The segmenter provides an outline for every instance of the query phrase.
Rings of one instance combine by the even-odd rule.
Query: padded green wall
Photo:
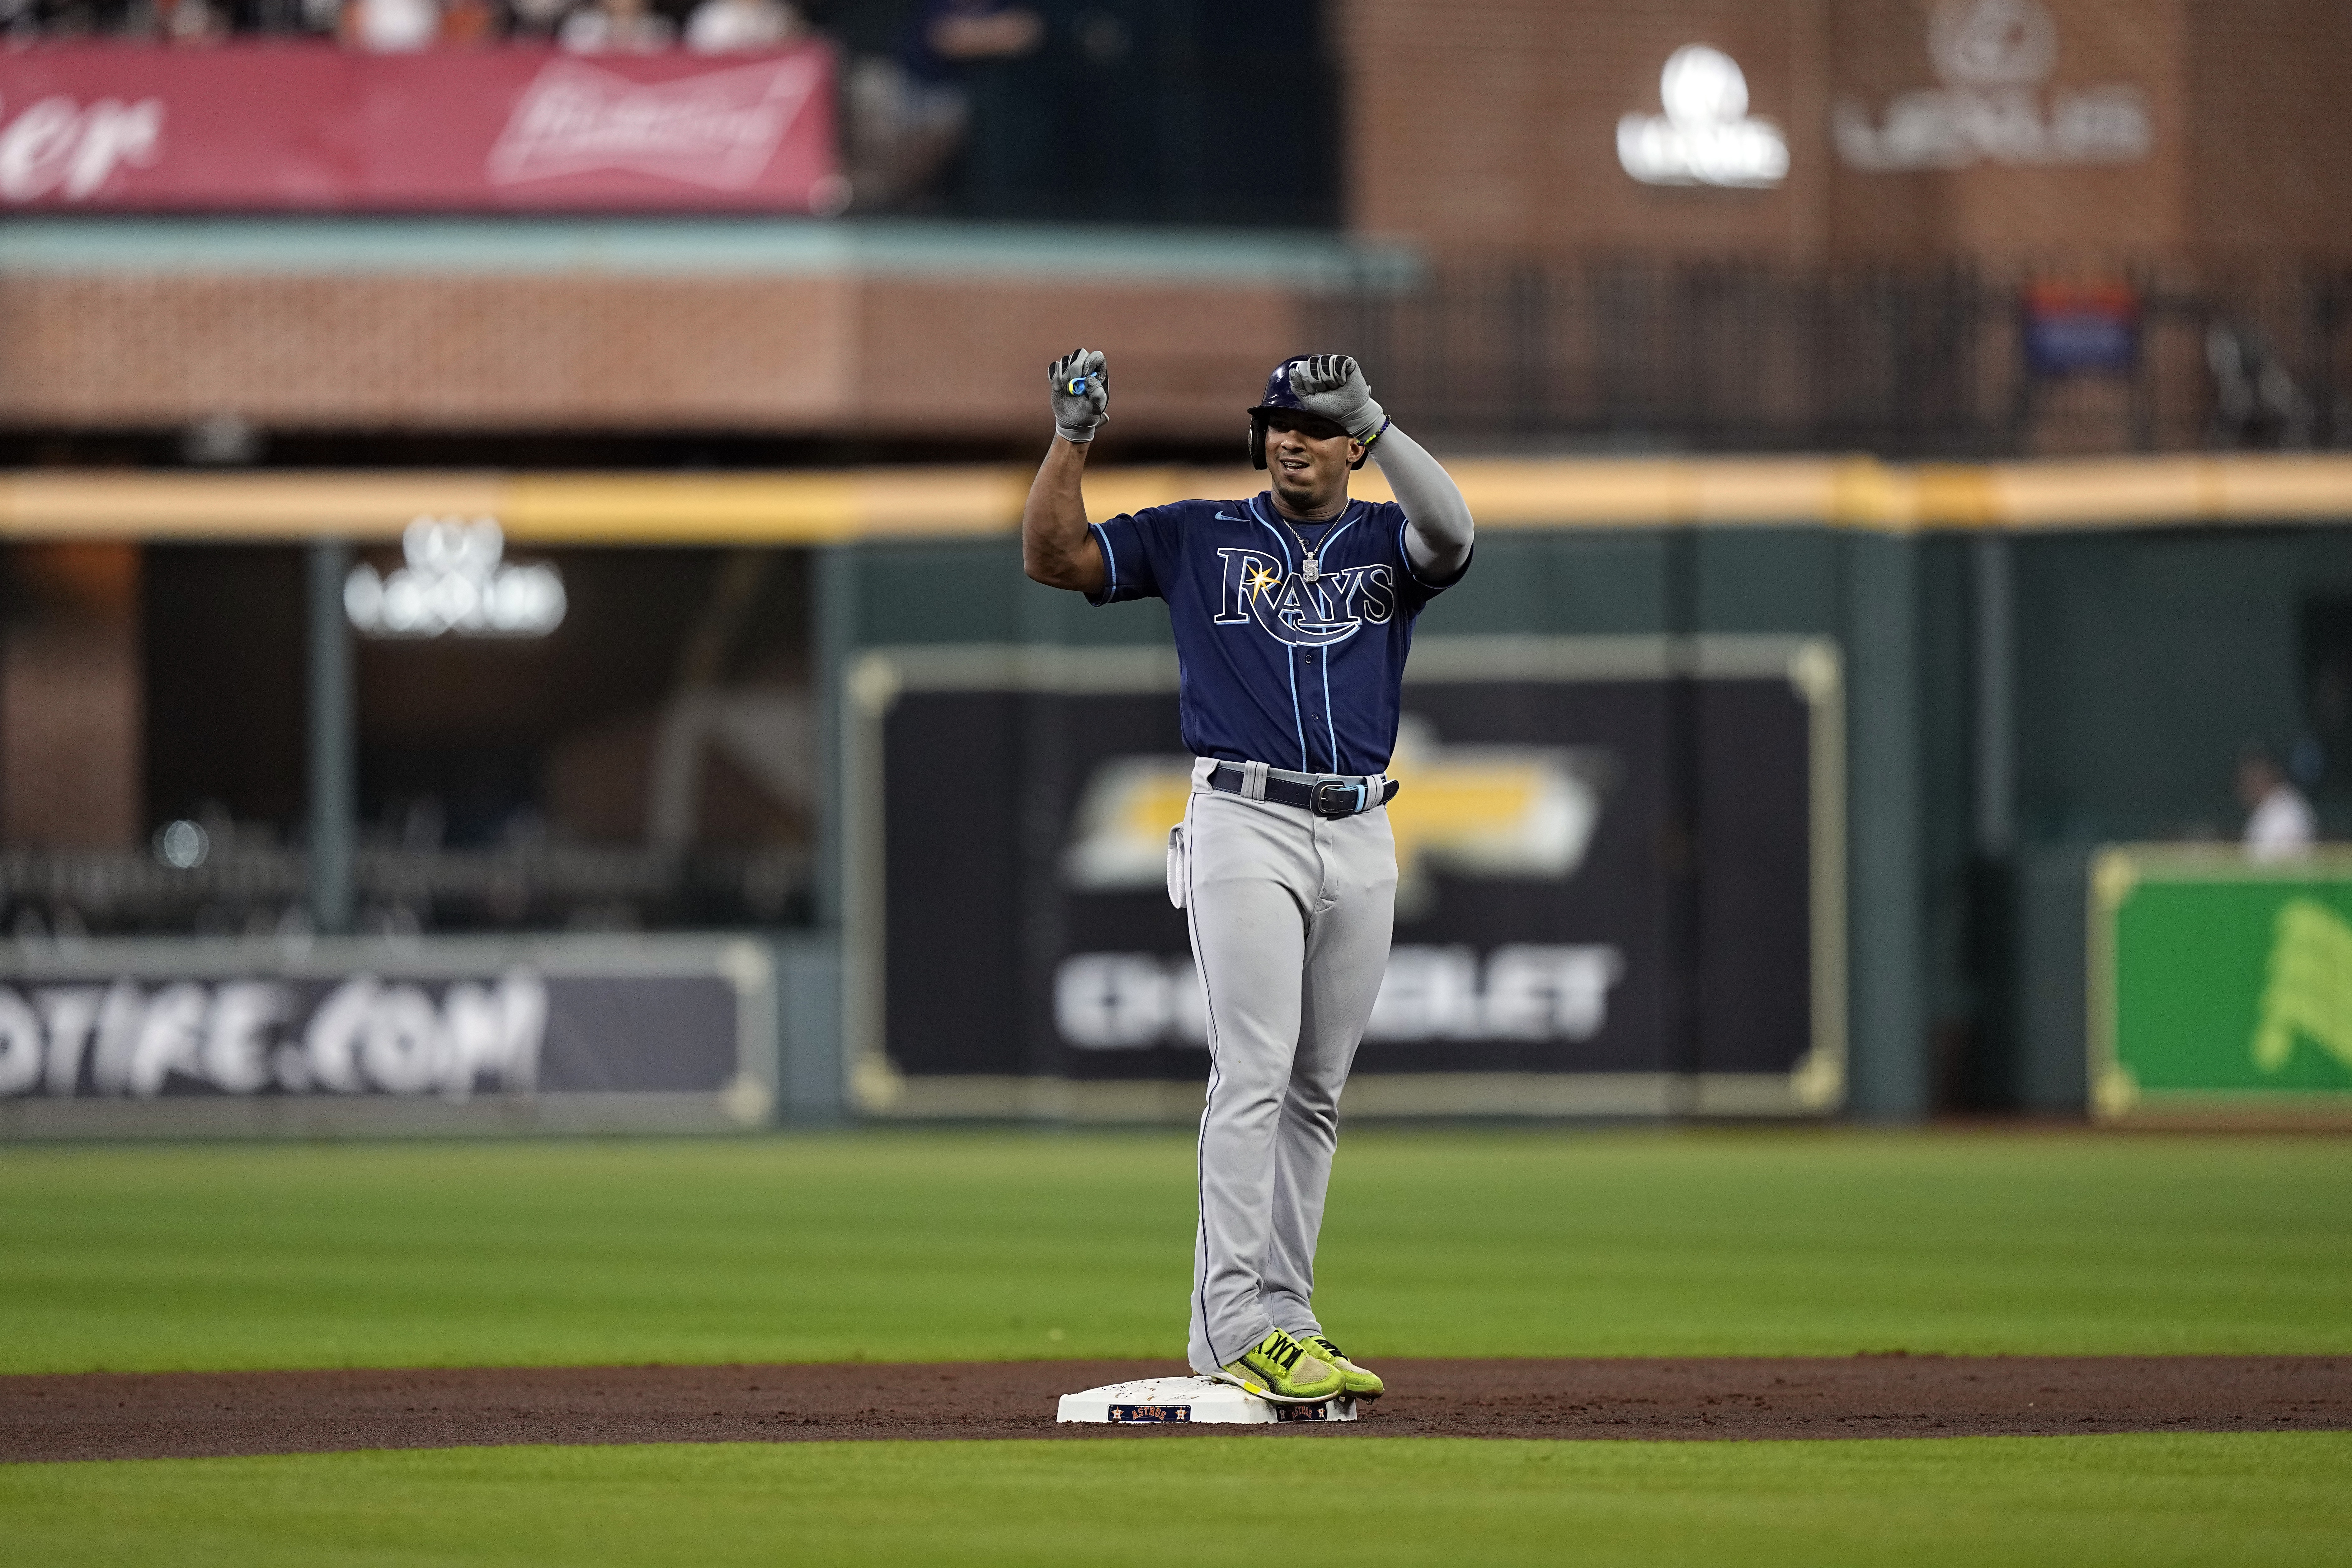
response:
[[[2302,727],[2300,614],[2312,596],[2352,595],[2352,533],[2332,528],[2174,530],[2020,537],[2014,542],[2017,847],[1990,865],[1974,848],[1974,594],[1966,538],[1894,536],[1794,526],[1707,530],[1693,539],[1696,631],[1830,635],[1843,647],[1847,666],[1853,1110],[1865,1117],[1916,1118],[1953,1099],[2057,1110],[2081,1105],[2081,850],[2099,841],[2236,830],[2230,765],[2248,736],[2287,740]],[[1076,596],[1027,584],[1012,541],[845,547],[825,567],[833,651],[892,643],[1035,641],[1076,645],[1165,642],[1166,615],[1156,602],[1093,609]],[[1672,536],[1657,530],[1488,532],[1469,578],[1424,614],[1425,634],[1654,634],[1667,629]]]

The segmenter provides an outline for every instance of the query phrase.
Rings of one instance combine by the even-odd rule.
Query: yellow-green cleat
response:
[[[1349,1397],[1364,1400],[1378,1399],[1384,1392],[1384,1384],[1379,1376],[1349,1361],[1331,1341],[1322,1335],[1309,1335],[1303,1341],[1312,1352],[1338,1368],[1342,1375],[1345,1393]]]
[[[1317,1403],[1340,1395],[1346,1384],[1342,1370],[1309,1352],[1307,1346],[1285,1331],[1276,1328],[1239,1359],[1223,1366],[1219,1376],[1262,1398],[1282,1403]]]

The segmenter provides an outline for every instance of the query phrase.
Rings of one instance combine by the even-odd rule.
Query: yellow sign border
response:
[[[323,538],[388,542],[418,516],[495,516],[511,538],[537,544],[799,544],[1001,536],[1015,531],[1031,472],[1016,465],[938,466],[710,474],[419,470],[157,473],[36,469],[0,472],[0,539],[283,542]],[[1938,531],[2023,531],[2293,522],[2352,523],[2352,455],[2242,454],[1959,465],[1896,465],[1864,457],[1767,458],[1460,458],[1449,463],[1483,529],[1548,530],[1816,526],[1893,534]],[[1102,468],[1089,477],[1088,501],[1100,517],[1196,494],[1254,494],[1265,480],[1249,468]],[[1391,499],[1377,468],[1367,468],[1354,488],[1365,500]]]

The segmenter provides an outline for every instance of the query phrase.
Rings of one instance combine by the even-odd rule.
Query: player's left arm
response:
[[[1381,405],[1371,399],[1367,381],[1358,363],[1347,355],[1318,355],[1292,367],[1290,384],[1307,410],[1334,420],[1366,447],[1381,466],[1407,520],[1406,546],[1415,571],[1434,584],[1448,584],[1467,566],[1475,531],[1469,509],[1454,482],[1435,458],[1389,421]]]

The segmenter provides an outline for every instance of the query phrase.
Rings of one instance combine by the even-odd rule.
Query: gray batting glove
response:
[[[1074,444],[1092,442],[1097,427],[1108,416],[1108,381],[1103,353],[1080,349],[1059,359],[1051,366],[1051,405],[1059,436]]]
[[[1385,428],[1388,420],[1381,405],[1371,399],[1367,381],[1358,363],[1349,355],[1315,355],[1292,364],[1289,374],[1290,386],[1307,411],[1337,423],[1355,439],[1369,444]]]

